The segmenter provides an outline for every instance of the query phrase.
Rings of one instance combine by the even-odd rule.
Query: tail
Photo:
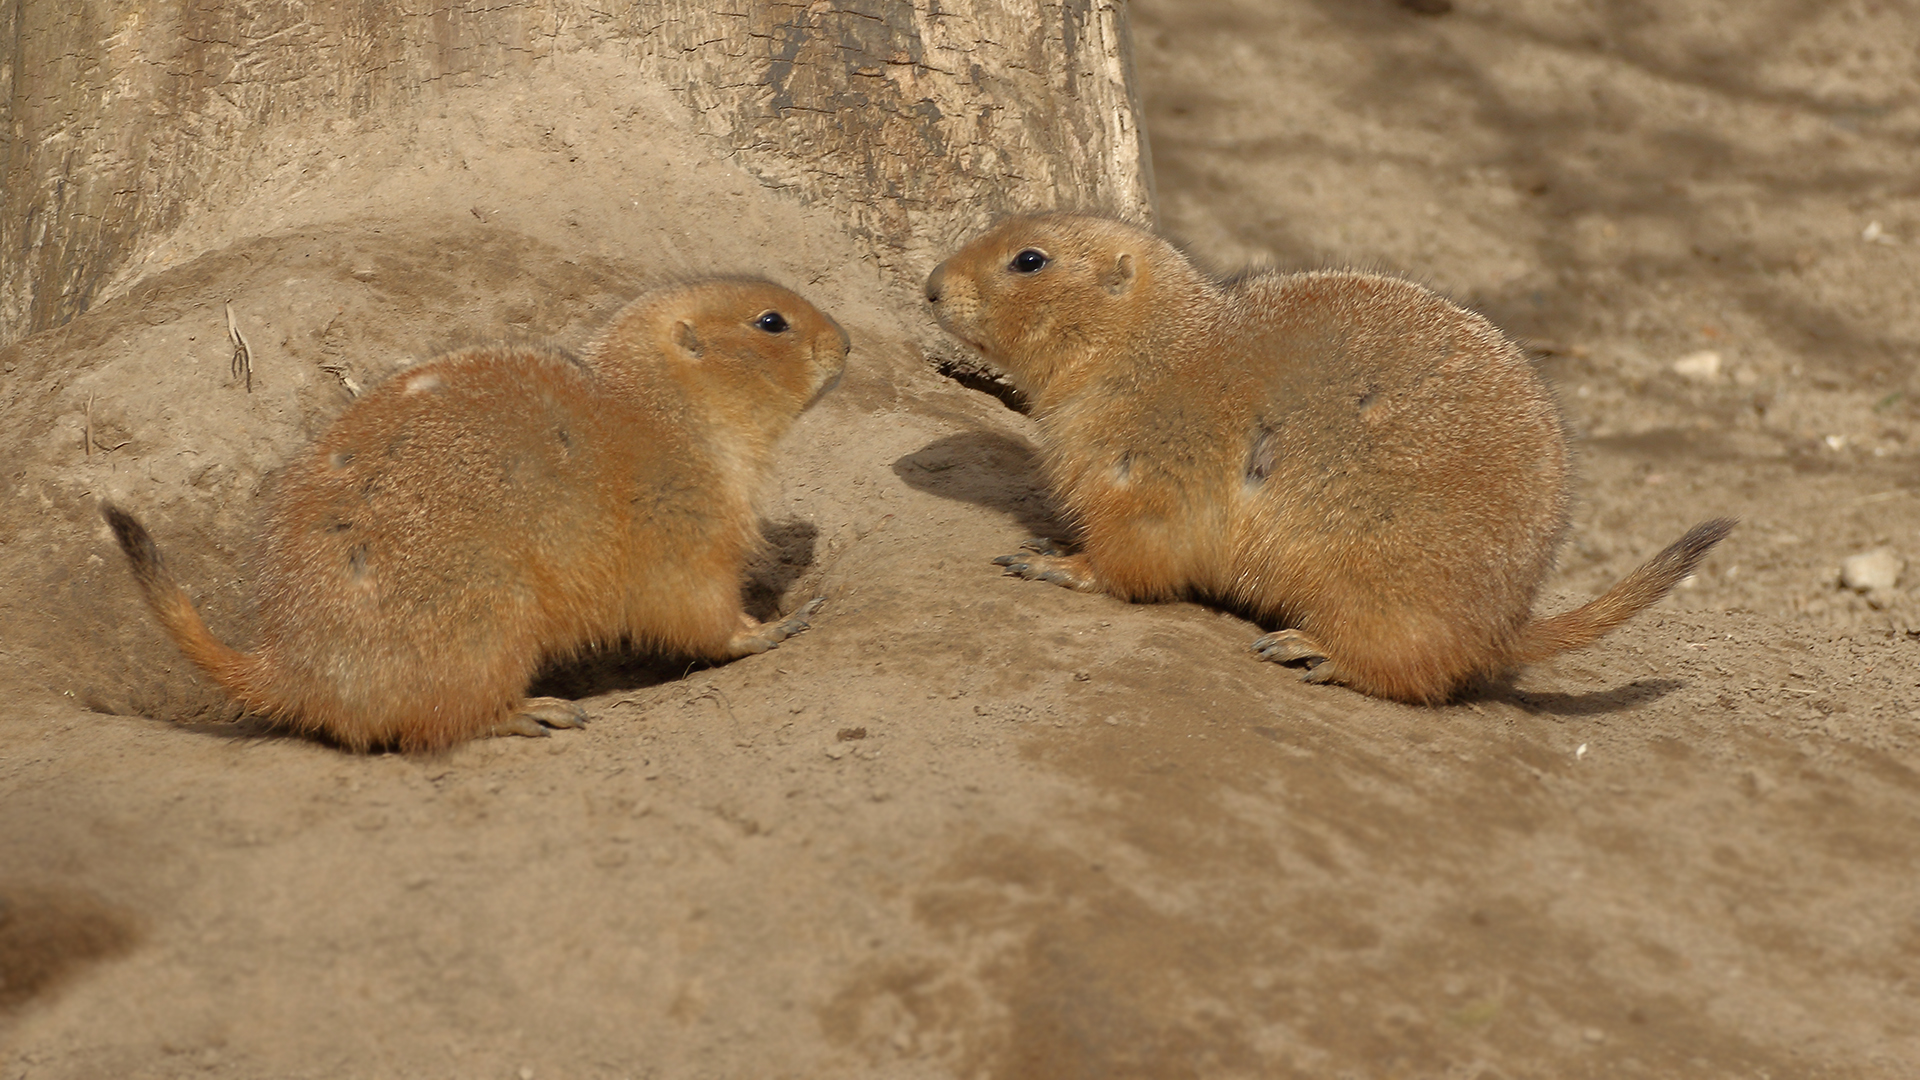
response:
[[[258,658],[234,650],[214,637],[201,619],[185,590],[174,581],[150,535],[136,519],[113,505],[102,502],[102,513],[128,558],[137,584],[166,632],[187,657],[226,690],[247,705],[254,706],[252,687],[258,666]]]
[[[1679,539],[1595,600],[1569,612],[1529,622],[1521,631],[1511,659],[1517,663],[1535,663],[1564,651],[1585,647],[1667,594],[1679,582],[1690,574],[1707,553],[1735,527],[1737,519],[1720,517],[1695,526]]]

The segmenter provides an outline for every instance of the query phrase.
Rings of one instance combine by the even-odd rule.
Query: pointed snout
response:
[[[926,280],[924,292],[928,301],[937,304],[941,299],[946,268],[946,263],[943,262],[932,271]]]
[[[822,313],[822,318],[825,325],[815,337],[812,344],[813,353],[816,363],[823,368],[832,368],[836,373],[833,379],[838,380],[838,371],[843,370],[851,348],[851,339],[845,329],[833,318]]]
[[[808,408],[838,386],[843,378],[851,347],[851,337],[836,320],[822,312],[821,316],[825,325],[812,341],[813,360],[820,377],[807,403]]]
[[[822,314],[827,324],[838,337],[839,345],[839,354],[843,359],[849,354],[851,346],[851,339],[846,330],[835,320],[830,316]]]

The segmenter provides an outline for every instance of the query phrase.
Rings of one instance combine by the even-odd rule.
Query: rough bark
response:
[[[249,186],[355,132],[355,121],[429,115],[453,89],[500,84],[575,56],[615,57],[635,78],[670,92],[716,149],[762,181],[840,217],[891,267],[1009,209],[1064,205],[1149,217],[1152,198],[1137,102],[1133,96],[1124,7],[1109,0],[863,0],[837,5],[774,2],[512,3],[390,4],[95,2],[0,6],[0,129],[7,139],[0,157],[0,344],[65,322],[155,269],[154,253],[197,254],[193,240],[164,241],[189,223],[209,235],[207,212],[240,202]],[[552,117],[561,136],[571,117]]]

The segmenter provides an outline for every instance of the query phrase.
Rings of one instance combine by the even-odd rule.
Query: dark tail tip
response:
[[[1729,534],[1738,523],[1738,518],[1724,517],[1709,520],[1695,526],[1661,553],[1657,560],[1672,566],[1675,579],[1690,574],[1708,552]]]
[[[115,535],[117,542],[129,559],[137,577],[144,581],[155,580],[160,576],[162,561],[159,550],[148,532],[133,516],[110,503],[102,501],[101,508],[103,516]]]

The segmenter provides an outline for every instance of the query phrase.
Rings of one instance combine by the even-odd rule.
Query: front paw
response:
[[[1261,659],[1282,664],[1301,664],[1305,669],[1300,676],[1302,681],[1321,684],[1339,681],[1339,669],[1316,640],[1299,630],[1289,628],[1266,635],[1253,642],[1251,648]]]
[[[589,719],[585,710],[576,703],[565,699],[550,697],[526,698],[516,712],[495,726],[489,734],[497,736],[547,737],[551,729],[580,729],[586,727]]]

